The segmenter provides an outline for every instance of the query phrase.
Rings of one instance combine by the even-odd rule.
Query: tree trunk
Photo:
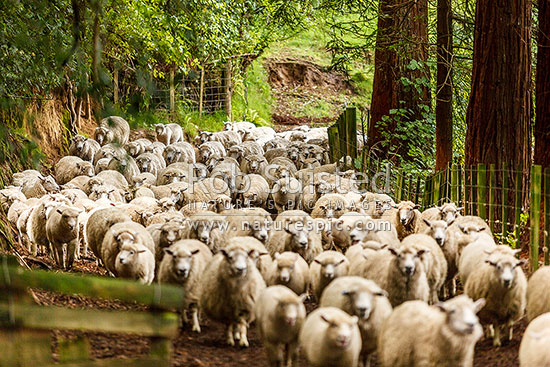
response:
[[[452,160],[453,136],[452,97],[452,62],[452,15],[451,0],[439,0],[437,12],[437,82],[436,105],[436,170],[444,169]]]
[[[494,164],[508,163],[512,167],[523,166],[523,187],[528,188],[528,178],[531,160],[530,108],[531,82],[531,54],[530,50],[531,0],[504,0],[497,2],[490,0],[477,0],[471,95],[466,115],[467,129],[465,148],[465,156],[466,164],[471,165],[479,163]]]
[[[535,164],[541,165],[544,167],[550,167],[550,1],[546,0],[539,0],[539,22],[538,45],[536,80],[536,113],[535,130],[534,134],[535,138],[535,145],[534,160]]]
[[[100,78],[101,51],[100,28],[101,1],[98,1],[94,10],[94,20],[92,34],[92,68],[91,72],[92,82],[92,96],[95,103],[93,105],[94,114],[96,118],[100,118],[100,112],[103,105],[101,89],[102,89]]]
[[[428,10],[427,0],[380,0],[377,37],[375,55],[375,70],[371,108],[371,122],[368,133],[368,149],[379,151],[381,157],[387,157],[391,154],[397,153],[400,158],[408,159],[409,145],[410,139],[401,137],[407,121],[414,121],[423,120],[421,106],[429,106],[429,89],[425,86],[420,87],[420,93],[414,88],[408,87],[403,84],[402,78],[413,80],[423,77],[429,78],[429,72],[424,63],[421,68],[413,69],[409,67],[411,60],[425,62],[428,56],[427,47],[428,36],[427,29]],[[407,111],[397,118],[391,116],[391,110]],[[408,129],[408,133],[415,133]]]

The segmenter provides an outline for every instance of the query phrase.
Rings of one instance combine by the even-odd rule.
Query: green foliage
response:
[[[521,247],[522,246],[518,246],[520,240],[521,239],[517,237],[515,229],[511,231],[506,233],[506,236],[502,236],[502,233],[495,232],[494,235],[496,238],[498,243],[504,244],[509,246],[514,249]],[[519,228],[528,228],[529,212],[525,211],[520,213],[520,219]]]
[[[269,84],[266,71],[262,65],[263,57],[255,60],[249,68],[245,71],[244,75],[238,76],[234,82],[232,104],[232,116],[234,120],[243,120],[252,122],[259,126],[271,125],[271,112],[273,104],[273,99],[271,93],[271,88]]]

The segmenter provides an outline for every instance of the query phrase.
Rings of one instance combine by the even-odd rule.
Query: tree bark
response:
[[[380,0],[377,37],[375,55],[375,70],[371,108],[371,122],[368,133],[368,148],[381,151],[383,157],[391,153],[396,153],[403,158],[408,159],[408,140],[398,137],[399,134],[394,134],[402,122],[418,120],[422,119],[420,105],[429,105],[429,89],[423,86],[419,94],[415,88],[406,88],[400,78],[415,79],[425,75],[429,81],[429,72],[426,66],[415,71],[408,68],[411,60],[426,62],[428,55],[427,46],[428,38],[427,25],[428,13],[427,0]],[[401,122],[393,118],[382,120],[386,116],[390,116],[390,110],[404,109],[408,110],[407,116],[401,116]]]
[[[546,0],[539,0],[538,4],[539,12],[538,52],[537,59],[536,84],[536,116],[534,136],[535,142],[534,163],[546,167],[550,167],[550,1]]]
[[[452,43],[452,15],[451,0],[439,0],[437,12],[437,82],[436,105],[436,170],[444,169],[452,160],[453,136],[452,95],[452,70],[453,66]]]
[[[507,163],[512,167],[523,166],[524,186],[528,188],[529,171],[531,162],[530,108],[531,84],[531,51],[530,46],[531,0],[503,0],[496,2],[492,0],[477,0],[472,80],[472,88],[466,117],[467,129],[465,148],[465,160],[468,165],[480,163],[497,164]]]

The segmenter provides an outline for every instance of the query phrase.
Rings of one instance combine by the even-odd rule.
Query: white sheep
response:
[[[53,210],[47,218],[46,225],[46,235],[51,247],[52,256],[59,267],[66,270],[72,268],[76,251],[78,246],[79,236],[79,227],[78,218],[81,213],[79,209],[63,205],[59,205]]]
[[[417,227],[417,224],[420,219],[421,215],[420,211],[416,209],[420,206],[410,201],[401,201],[395,208],[396,210],[394,214],[391,218],[391,220],[397,231],[398,237],[401,240],[407,236],[414,233]]]
[[[298,209],[301,201],[301,196],[302,188],[300,182],[296,179],[292,177],[287,177],[277,180],[274,184],[271,193],[273,199],[274,205],[278,213],[282,213],[286,210],[291,210]]]
[[[301,349],[305,358],[311,367],[322,367],[326,366],[337,367],[357,367],[362,344],[360,331],[358,325],[358,316],[349,316],[346,312],[334,307],[322,307],[314,311],[308,315],[302,327],[299,338]]]
[[[550,345],[550,313],[544,313],[532,320],[525,331],[519,349],[519,357],[520,367],[531,367],[535,366],[540,367],[546,367],[550,366],[550,358],[548,352]]]
[[[140,174],[140,170],[134,159],[131,156],[127,155],[121,158],[114,156],[109,162],[107,166],[107,170],[111,171],[115,171],[121,173],[124,177],[127,182],[131,182],[133,177]]]
[[[262,290],[266,287],[264,280],[254,264],[254,260],[257,255],[255,250],[248,251],[241,246],[235,245],[221,249],[207,266],[202,276],[200,286],[201,290],[200,307],[208,317],[223,323],[227,326],[226,338],[227,344],[234,346],[237,339],[240,347],[248,347],[247,328],[249,323],[254,320],[254,308]]]
[[[154,126],[156,135],[156,140],[161,142],[168,146],[169,144],[180,142],[184,140],[184,136],[182,128],[179,124],[173,123],[167,124],[157,124]]]
[[[95,154],[99,151],[101,147],[99,143],[92,139],[85,137],[81,135],[76,135],[71,139],[71,143],[69,149],[69,154],[73,156],[77,156],[86,161],[94,162]]]
[[[209,141],[202,144],[198,147],[199,153],[198,161],[205,164],[212,158],[214,157],[218,158],[222,158],[226,156],[226,151],[224,147],[220,142],[214,141]]]
[[[407,302],[396,308],[383,325],[379,338],[378,357],[381,367],[435,366],[440,367],[473,367],[474,347],[483,334],[477,315],[486,302],[482,298],[474,302],[466,296],[462,295],[431,307],[420,301],[413,301]]]
[[[219,248],[225,246],[226,237],[225,235],[227,230],[228,224],[223,216],[210,211],[204,211],[190,216],[184,223],[182,238],[187,239],[197,239],[207,245],[213,253],[216,253]]]
[[[85,235],[84,237],[85,246],[90,248],[97,259],[101,259],[101,246],[106,233],[114,224],[122,222],[128,222],[132,220],[124,211],[114,207],[100,207],[89,212],[89,217],[86,223],[84,231]]]
[[[390,216],[389,214],[393,213],[392,209],[395,205],[395,202],[386,194],[369,193],[364,194],[364,198],[362,203],[362,207],[365,208],[366,214],[370,215],[373,218],[377,219],[388,216],[388,220]]]
[[[457,218],[461,216],[460,213],[464,208],[462,207],[457,207],[456,204],[451,202],[452,203],[445,203],[441,206],[436,206],[432,208],[427,209],[421,213],[421,219],[417,223],[417,227],[416,232],[421,233],[425,233],[427,224],[426,221],[444,221],[450,226]]]
[[[116,142],[123,146],[128,142],[129,138],[130,128],[128,122],[122,118],[117,116],[110,116],[101,120],[100,125],[94,132],[95,140],[102,146],[108,143]]]
[[[153,282],[155,274],[155,262],[154,255],[148,247],[140,243],[131,242],[121,245],[115,260],[115,274],[119,277],[136,280],[143,284],[150,284]]]
[[[290,289],[297,294],[306,293],[309,282],[310,282],[309,269],[307,262],[298,254],[294,252],[284,252],[280,254],[276,253],[270,269],[266,278],[266,282],[268,286],[279,285],[283,285]]]
[[[513,253],[510,247],[506,246],[497,246],[494,241],[493,237],[484,233],[476,233],[475,239],[470,244],[465,247],[460,256],[458,265],[459,277],[463,285],[466,283],[470,274],[484,262],[488,254],[498,249],[500,251]]]
[[[527,261],[516,259],[514,255],[498,251],[494,251],[486,257],[485,262],[471,272],[464,286],[465,294],[475,300],[483,298],[488,302],[484,309],[480,312],[479,316],[482,323],[492,325],[493,339],[493,346],[501,346],[500,333],[502,325],[508,328],[508,341],[513,339],[513,324],[523,316],[526,303],[527,280],[521,268]]]
[[[259,335],[264,345],[266,352],[268,361],[271,366],[286,366],[290,367],[297,366],[298,352],[298,339],[301,328],[306,316],[306,312],[303,302],[305,297],[296,295],[293,291],[283,286],[274,285],[263,290],[255,306],[255,314]]]
[[[176,284],[183,287],[185,299],[183,307],[183,320],[187,320],[186,312],[191,313],[192,327],[192,331],[201,332],[199,321],[200,280],[207,265],[211,260],[213,255],[206,245],[196,240],[180,240],[168,247],[164,248],[164,254],[158,270],[158,282]]]
[[[327,285],[335,279],[342,276],[347,276],[349,269],[349,261],[343,254],[336,251],[324,251],[315,257],[315,258],[311,264],[309,269],[312,294],[319,300],[323,291]]]
[[[128,143],[124,146],[125,150],[127,151],[129,155],[135,158],[141,154],[146,152],[146,148],[152,144],[150,140],[143,138],[139,139],[137,139]]]
[[[550,292],[547,291],[550,289],[550,266],[545,266],[540,268],[532,274],[528,282],[527,293],[527,304],[526,309],[528,322],[530,322],[540,315],[544,313],[550,312]]]
[[[147,227],[146,228],[153,238],[155,251],[155,259],[157,264],[160,263],[165,253],[164,249],[172,246],[175,242],[180,240],[183,236],[184,232],[182,223],[175,221],[169,221],[167,222],[158,224],[154,224]]]
[[[434,239],[424,234],[413,234],[404,238],[401,245],[403,247],[410,246],[418,250],[425,250],[421,257],[421,258],[430,288],[430,303],[434,304],[439,301],[438,294],[442,288],[447,278],[447,262],[443,252]]]
[[[392,312],[392,307],[387,297],[387,293],[383,290],[373,281],[354,276],[344,276],[336,279],[329,284],[324,290],[320,299],[319,307],[335,307],[359,318],[358,325],[360,329],[362,338],[362,347],[360,364],[369,367],[372,353],[376,352],[378,341],[378,337],[383,323],[389,316]]]
[[[268,201],[269,193],[270,191],[268,182],[261,175],[255,174],[248,174],[243,177],[237,185],[237,193],[242,201],[242,206],[246,208],[251,206],[260,207],[265,207]]]
[[[32,197],[40,198],[47,194],[51,194],[56,193],[60,191],[60,187],[52,176],[48,176],[44,177],[42,176],[25,182],[21,188],[21,193],[27,198],[34,198]]]
[[[146,152],[139,155],[135,160],[136,163],[141,173],[145,173],[147,172],[156,175],[159,170],[166,168],[166,164],[165,160],[161,157],[152,153]],[[132,175],[132,179],[136,178]]]
[[[252,207],[253,208],[231,209],[222,211],[220,214],[226,218],[228,224],[227,231],[227,237],[250,236],[254,237],[260,241],[265,245],[268,243],[270,236],[273,222],[269,213],[265,209]]]
[[[176,162],[192,163],[196,163],[196,155],[195,150],[191,144],[182,141],[180,142],[168,145],[163,151],[162,154],[167,164],[172,164]]]
[[[348,201],[343,195],[337,194],[325,194],[318,199],[313,208],[311,215],[314,218],[340,218],[347,210],[350,205]]]
[[[225,244],[226,247],[230,247],[234,245],[239,246],[246,250],[247,252],[254,251],[255,256],[254,259],[254,263],[265,281],[267,278],[272,267],[272,263],[273,261],[269,253],[264,245],[260,241],[253,237],[247,236],[241,237],[234,237],[226,239]]]

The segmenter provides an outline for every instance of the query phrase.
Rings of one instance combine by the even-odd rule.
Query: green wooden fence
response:
[[[387,192],[397,201],[408,200],[421,204],[422,210],[451,201],[464,208],[464,215],[477,215],[486,220],[497,240],[501,243],[519,247],[523,231],[529,234],[529,253],[531,269],[536,270],[539,265],[539,249],[543,248],[544,264],[549,265],[550,227],[550,169],[542,170],[540,166],[533,165],[530,172],[531,176],[530,187],[523,187],[522,182],[522,167],[513,167],[508,165],[482,164],[471,166],[452,165],[437,172],[426,172],[416,175],[412,175],[388,163],[383,163],[370,156],[365,149],[360,155],[361,171],[365,173],[370,182],[360,186],[370,191]],[[357,122],[354,108],[347,108],[338,119],[335,124],[328,129],[331,161],[337,161],[348,155],[356,160],[357,152],[352,148],[353,155],[348,154],[350,147],[356,147],[357,140],[356,133]],[[530,206],[524,209],[522,200],[527,196],[530,200]]]
[[[173,311],[182,308],[184,297],[182,289],[174,286],[158,285],[147,286],[131,281],[91,276],[82,276],[36,270],[32,271],[25,270],[17,265],[12,257],[5,256],[0,258],[0,344],[4,348],[0,358],[0,365],[14,367],[41,366],[53,366],[51,331],[60,329],[99,332],[133,334],[149,337],[151,341],[150,351],[148,357],[132,360],[90,360],[90,348],[86,336],[70,340],[60,340],[58,344],[58,363],[54,366],[75,367],[156,366],[170,366],[172,340],[177,336],[179,326],[178,315]],[[77,294],[87,297],[134,302],[150,306],[147,312],[123,311],[112,311],[89,309],[72,309],[50,306],[40,306],[35,303],[27,289],[40,289],[67,294]]]

